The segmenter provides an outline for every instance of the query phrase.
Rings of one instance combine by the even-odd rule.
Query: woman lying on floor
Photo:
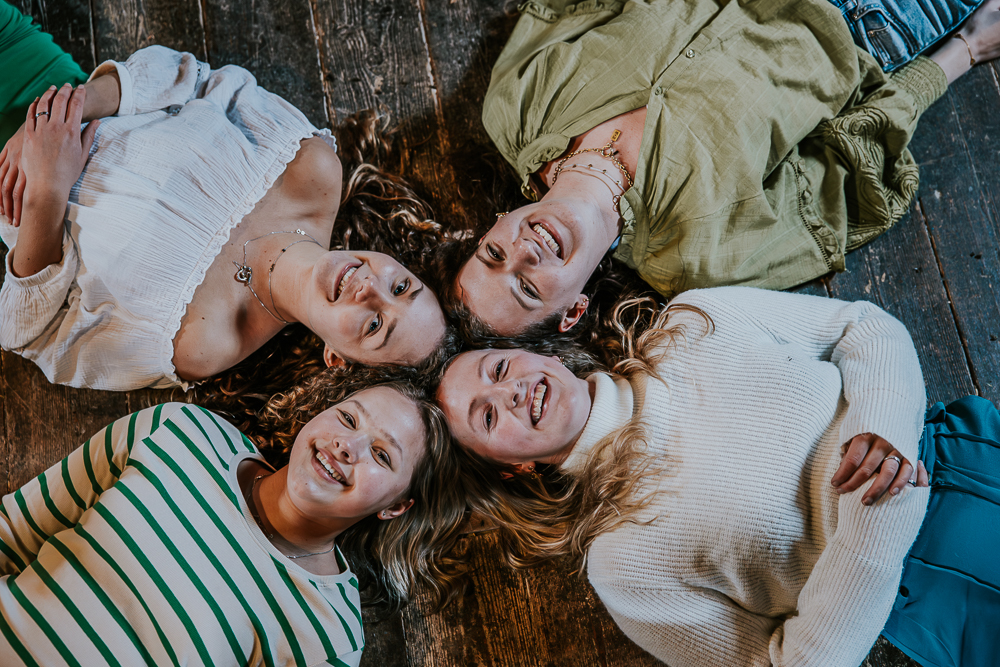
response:
[[[918,169],[907,147],[921,113],[972,65],[1000,56],[1000,0],[988,0],[951,39],[943,40],[929,58],[919,57],[889,77],[869,54],[856,47],[841,13],[829,0],[666,0],[572,3],[565,0],[531,0],[520,5],[521,17],[493,69],[483,108],[483,123],[500,153],[515,170],[533,203],[499,215],[489,233],[443,247],[441,265],[450,277],[441,297],[457,312],[472,316],[469,337],[566,332],[588,313],[595,269],[615,258],[668,298],[688,288],[735,284],[784,289],[845,267],[845,254],[886,230],[905,212],[918,186]]]
[[[568,346],[550,345],[575,374],[556,357],[499,349],[463,353],[448,365],[437,394],[452,433],[468,452],[473,506],[498,522],[509,561],[520,566],[555,556],[570,556],[584,567],[598,595],[629,638],[672,667],[715,665],[812,665],[858,667],[880,633],[925,667],[992,664],[1000,649],[995,623],[1000,605],[999,533],[990,527],[1000,525],[1000,416],[990,402],[974,396],[924,412],[926,394],[916,354],[906,328],[876,306],[747,288],[731,287],[689,291],[671,301],[648,331],[627,330],[625,346],[632,353],[610,373],[600,372]]]
[[[396,382],[371,386],[352,393],[363,381],[357,377],[352,387],[313,384],[272,405],[271,419],[284,428],[284,437],[260,450],[226,421],[202,408],[178,402],[149,408],[116,421],[36,479],[3,498],[0,535],[0,664],[58,665],[293,665],[358,665],[365,642],[360,611],[361,601],[399,606],[419,580],[446,597],[457,570],[449,555],[466,505],[452,482],[457,470],[440,411],[407,384]]]
[[[215,71],[190,55],[152,46],[121,62],[102,63],[83,88],[50,88],[32,103],[22,132],[14,136],[0,155],[1,235],[9,249],[0,305],[0,345],[36,362],[51,382],[113,390],[182,385],[218,374],[250,355],[290,323],[302,322],[324,342],[326,363],[425,365],[433,362],[448,339],[443,315],[432,290],[396,260],[382,253],[329,249],[368,238],[416,257],[441,238],[437,226],[422,219],[427,209],[399,179],[364,164],[349,180],[347,195],[366,188],[392,213],[338,221],[345,180],[331,132],[316,129],[295,107],[258,86],[249,71],[231,65]],[[81,132],[79,123],[103,118]]]

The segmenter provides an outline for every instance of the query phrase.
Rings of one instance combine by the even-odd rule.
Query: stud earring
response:
[[[496,215],[497,219],[504,217],[508,212],[504,211],[506,212],[497,212]]]

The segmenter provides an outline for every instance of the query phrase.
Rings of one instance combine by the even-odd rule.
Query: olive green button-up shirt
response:
[[[922,57],[889,77],[869,55],[857,49],[839,12],[826,0],[664,0],[568,3],[557,0],[532,0],[520,6],[522,15],[494,68],[483,111],[483,123],[497,147],[523,178],[525,195],[534,198],[528,177],[565,152],[573,138],[617,115],[646,105],[648,109],[634,185],[620,200],[624,229],[615,256],[637,271],[651,285],[667,296],[689,288],[736,284],[782,289],[845,267],[844,253],[883,232],[905,212],[917,186],[917,168],[906,146],[920,114],[948,87],[943,71],[934,62]]]

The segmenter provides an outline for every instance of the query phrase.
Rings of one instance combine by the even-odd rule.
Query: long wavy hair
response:
[[[387,115],[365,109],[347,117],[334,129],[344,174],[344,183],[340,207],[331,237],[331,248],[378,251],[391,255],[427,283],[427,259],[445,237],[440,225],[432,220],[430,207],[404,179],[388,170],[393,158],[392,141],[395,130],[389,126]],[[200,384],[196,389],[195,399],[217,410],[233,414],[252,414],[274,393],[302,382],[325,369],[322,340],[300,323],[285,328],[258,350],[229,370]],[[440,363],[457,351],[458,335],[450,329],[433,355],[418,365],[417,372],[433,375]]]
[[[653,492],[643,492],[643,481],[649,477],[669,475],[671,462],[647,456],[648,428],[637,416],[619,430],[603,438],[590,452],[580,474],[572,474],[547,465],[537,468],[536,474],[526,474],[509,465],[492,460],[460,446],[464,483],[471,509],[488,517],[498,528],[504,559],[513,567],[528,567],[556,557],[568,557],[580,573],[584,571],[588,549],[596,537],[625,522],[636,521],[636,514],[648,504]],[[620,301],[610,319],[619,336],[618,347],[623,354],[611,368],[610,375],[635,383],[648,376],[662,381],[656,366],[687,339],[684,325],[668,323],[671,313],[683,310],[701,314],[711,332],[711,318],[697,308],[680,304],[663,307],[654,298],[640,297]],[[579,378],[602,370],[601,364],[573,341],[550,339],[541,347],[528,347],[531,352],[560,355],[565,363]]]
[[[410,509],[392,520],[384,521],[372,515],[356,523],[337,538],[337,543],[357,576],[364,602],[382,613],[391,613],[411,598],[417,585],[423,585],[437,606],[443,605],[458,593],[465,565],[453,554],[460,538],[460,528],[466,513],[465,495],[461,485],[454,483],[459,476],[458,461],[441,411],[419,388],[382,368],[368,368],[332,383],[320,375],[269,401],[260,414],[261,432],[268,432],[266,439],[258,433],[257,438],[261,451],[269,463],[278,467],[286,464],[296,435],[307,422],[325,410],[362,390],[379,386],[391,388],[414,403],[420,414],[425,434],[425,452],[417,464],[407,494],[415,503]]]

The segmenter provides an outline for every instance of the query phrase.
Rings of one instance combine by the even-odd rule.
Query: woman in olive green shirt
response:
[[[451,283],[453,302],[498,335],[515,335],[529,328],[568,331],[587,310],[584,286],[608,250],[665,296],[692,288],[735,283],[782,290],[844,266],[844,254],[886,230],[905,212],[918,184],[918,168],[906,147],[921,113],[975,62],[1000,56],[1000,0],[990,0],[961,28],[961,38],[949,39],[929,58],[919,57],[889,77],[868,54],[856,48],[840,12],[827,0],[764,0],[722,3],[712,0],[652,0],[644,2],[529,0],[494,68],[482,119],[496,146],[521,177],[523,192],[537,202],[501,215]]]

